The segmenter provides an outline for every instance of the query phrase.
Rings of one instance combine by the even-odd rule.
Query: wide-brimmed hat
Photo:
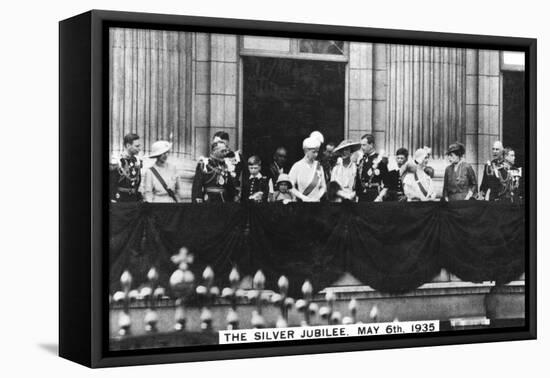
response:
[[[455,153],[460,156],[464,155],[465,151],[465,146],[461,143],[458,142],[451,144],[448,149],[446,155],[450,155],[451,153]]]
[[[360,142],[349,139],[345,140],[344,140],[332,151],[335,153],[337,152],[345,149],[350,147],[353,148],[351,149],[360,147]]]
[[[292,182],[291,182],[289,177],[288,174],[282,173],[281,173],[278,178],[276,183],[276,187],[277,187],[282,183],[287,183],[289,187],[289,189],[293,187]]]
[[[167,141],[157,141],[155,142],[154,142],[151,149],[151,153],[146,157],[151,158],[157,157],[163,154],[171,149],[172,145],[173,144]]]
[[[414,154],[414,160],[418,163],[422,163],[429,153],[427,149],[425,148],[420,148],[416,150]]]

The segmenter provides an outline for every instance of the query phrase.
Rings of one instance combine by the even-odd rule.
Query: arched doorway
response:
[[[284,146],[288,151],[288,160],[291,164],[302,157],[301,141],[313,130],[320,130],[325,137],[325,141],[333,141],[337,143],[344,138],[345,124],[345,85],[346,63],[339,62],[250,56],[242,57],[243,70],[243,151],[246,157],[255,154],[261,156],[265,170],[271,160],[271,156],[277,147]]]

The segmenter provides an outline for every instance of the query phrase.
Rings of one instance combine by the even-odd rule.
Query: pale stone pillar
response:
[[[386,132],[387,118],[387,62],[387,44],[374,44],[373,59],[373,105],[372,109],[373,113],[372,121],[372,125],[377,143],[377,147],[387,149]],[[396,151],[387,151],[390,155],[394,155]]]
[[[501,114],[500,110],[501,104],[500,81],[500,52],[491,50],[480,50],[478,53],[478,152],[478,168],[477,172],[481,173],[483,167],[483,163],[491,159],[491,149],[494,141],[502,139],[501,128]]]
[[[228,132],[230,139],[230,148],[236,150],[238,145],[237,114],[237,103],[238,83],[237,79],[238,65],[238,52],[237,48],[238,36],[234,35],[212,34],[210,38],[211,42],[210,89],[210,140],[216,131],[224,131]]]
[[[358,139],[364,134],[373,132],[372,118],[373,114],[372,104],[373,102],[373,44],[367,43],[350,42],[349,75],[348,98],[348,123],[347,138]],[[381,141],[375,140],[383,146],[383,139]]]
[[[180,172],[182,195],[186,201],[190,199],[191,186],[198,157],[209,155],[210,143],[214,133],[221,130],[226,131],[230,138],[230,148],[236,149],[238,145],[237,114],[238,74],[238,51],[237,46],[238,36],[201,33],[194,33],[193,42],[193,62],[190,74],[193,78],[191,103],[192,111],[192,138],[193,142],[192,151],[192,160],[186,160]],[[181,71],[182,75],[188,74]]]
[[[194,61],[193,68],[194,81],[193,90],[193,122],[194,158],[196,159],[201,156],[208,155],[208,150],[210,134],[209,135],[210,115],[210,79],[211,69],[210,58],[211,54],[210,47],[210,34],[204,33],[196,33],[195,38],[193,60]]]
[[[491,150],[493,142],[502,138],[501,129],[500,60],[499,51],[468,49],[466,63],[467,67],[466,120],[466,158],[474,167],[480,182],[483,172],[483,166],[486,161],[491,159]]]
[[[466,159],[473,164],[478,164],[478,84],[479,80],[478,69],[478,50],[474,49],[468,49],[466,53],[466,80],[467,84],[466,95],[466,139],[465,143],[466,149]]]
[[[194,71],[195,80],[193,108],[194,112],[193,123],[195,146],[195,158],[209,154],[210,141],[214,133],[221,130],[226,131],[230,137],[230,148],[236,149],[238,145],[237,115],[238,73],[238,51],[237,47],[238,35],[229,35],[196,33],[195,38]]]

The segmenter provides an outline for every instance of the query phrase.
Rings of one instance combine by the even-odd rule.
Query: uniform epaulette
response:
[[[198,160],[199,164],[202,165],[202,168],[204,172],[207,172],[207,168],[206,168],[209,163],[209,159],[208,157],[200,156]]]

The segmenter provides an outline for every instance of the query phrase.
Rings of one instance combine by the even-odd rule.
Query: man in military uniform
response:
[[[404,193],[403,184],[403,176],[405,172],[406,162],[407,164],[409,153],[406,148],[402,147],[397,150],[395,159],[397,164],[396,169],[388,170],[388,189],[387,194],[385,200],[390,201],[406,201],[407,199]]]
[[[212,142],[210,157],[206,158],[202,157],[200,158],[196,169],[192,187],[192,201],[196,203],[209,202],[234,202],[238,193],[237,192],[234,183],[234,179],[230,173],[224,159],[228,151],[226,143],[222,141]]]
[[[137,134],[131,133],[125,136],[123,142],[125,150],[121,157],[113,159],[110,169],[110,198],[112,202],[137,202],[142,200],[142,196],[139,190],[141,178],[142,161],[136,158],[141,149],[139,137]]]
[[[492,148],[492,155],[493,159],[485,164],[484,169],[483,176],[479,191],[480,191],[479,198],[491,201],[497,201],[501,199],[504,194],[504,189],[502,182],[501,172],[503,171],[504,163],[503,146],[500,141],[495,141]]]
[[[361,139],[361,148],[362,156],[359,160],[355,186],[358,196],[359,202],[379,202],[383,200],[387,193],[388,179],[388,172],[387,163],[383,160],[383,156],[376,152],[374,144],[374,136],[371,134],[364,134]]]
[[[523,198],[522,177],[522,168],[515,165],[515,151],[508,147],[504,149],[503,155],[504,159],[503,163],[503,167],[500,172],[500,175],[503,188],[501,200],[516,203],[521,202]]]
[[[242,171],[246,169],[244,163],[242,154],[239,150],[233,151],[229,148],[230,144],[230,140],[228,132],[223,131],[218,131],[214,133],[212,139],[212,143],[221,141],[225,143],[227,148],[226,158],[226,164],[228,164],[228,159],[231,159],[233,161],[231,163],[233,171],[237,181],[241,181],[241,174],[245,175],[247,173]],[[227,156],[231,152],[233,152],[232,157]]]

